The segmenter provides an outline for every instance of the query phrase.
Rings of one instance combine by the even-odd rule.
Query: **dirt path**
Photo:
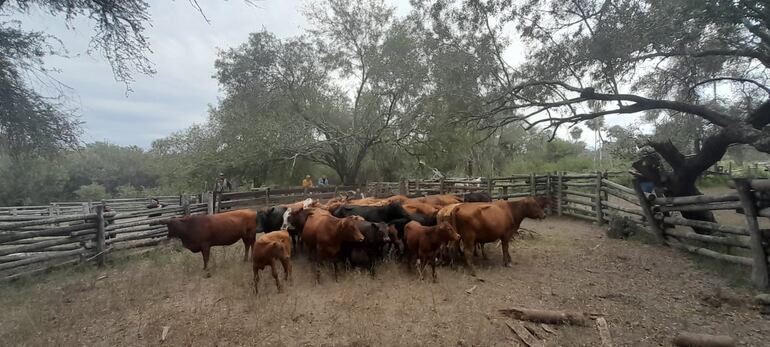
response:
[[[675,250],[634,242],[607,239],[594,225],[574,220],[551,218],[543,222],[526,222],[524,226],[537,232],[534,237],[524,237],[513,244],[513,268],[502,268],[499,248],[487,245],[491,260],[480,265],[478,280],[461,269],[440,268],[439,283],[420,282],[393,262],[382,266],[376,280],[359,271],[346,272],[336,284],[328,270],[323,273],[322,285],[314,285],[309,266],[302,257],[295,262],[295,283],[284,294],[277,294],[271,277],[264,273],[260,296],[254,297],[249,264],[241,263],[242,245],[214,249],[213,277],[202,277],[200,256],[173,246],[164,247],[145,256],[98,270],[91,268],[54,274],[25,283],[0,288],[0,345],[158,345],[163,325],[170,327],[166,345],[365,346],[509,346],[518,344],[496,309],[518,306],[605,313],[616,346],[664,346],[679,330],[732,335],[744,346],[762,346],[770,335],[770,322],[748,303],[749,291],[733,288],[734,304],[705,299],[726,288],[726,281],[705,272],[687,256]],[[595,326],[587,327],[558,327],[555,335],[545,334],[547,346],[597,346],[599,341]],[[471,295],[465,291],[475,286]]]

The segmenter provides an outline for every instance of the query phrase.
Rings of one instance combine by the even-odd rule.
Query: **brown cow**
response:
[[[243,241],[245,249],[244,261],[248,261],[249,250],[256,238],[256,212],[246,209],[226,212],[213,215],[198,215],[164,220],[159,223],[167,225],[169,238],[179,238],[185,247],[194,253],[201,252],[204,264],[204,271],[207,267],[211,246],[231,245],[239,240]]]
[[[402,204],[406,202],[406,201],[410,199],[407,196],[403,195],[395,195],[385,199],[388,203],[395,202],[402,203]]]
[[[439,208],[452,204],[462,202],[462,199],[454,195],[450,195],[429,195],[428,196],[409,199],[408,202],[413,201],[429,204]]]
[[[423,226],[417,222],[411,221],[405,226],[406,252],[408,256],[407,266],[414,267],[415,259],[419,259],[421,263],[419,270],[421,280],[426,263],[430,262],[432,269],[433,282],[437,281],[436,270],[436,256],[441,246],[451,241],[458,241],[460,237],[450,223],[443,222],[435,226]]]
[[[417,213],[422,214],[428,216],[435,216],[440,209],[440,208],[433,205],[416,201],[408,201],[404,203],[403,202],[402,206],[408,213],[412,214]]]
[[[337,258],[342,246],[342,242],[361,242],[365,238],[356,225],[360,221],[364,219],[358,216],[353,216],[342,218],[338,218],[326,213],[317,213],[311,212],[307,218],[303,229],[302,240],[311,254],[314,254],[315,258],[314,264],[316,275],[316,283],[320,282],[320,263],[324,260],[331,260],[333,264],[335,281],[338,279]]]
[[[368,197],[370,198],[366,198],[351,200],[350,200],[346,203],[350,205],[367,206],[378,206],[387,205],[389,202],[385,199],[376,198],[372,197]]]
[[[498,201],[490,203],[464,203],[456,205],[447,206],[448,211],[443,210],[438,213],[439,221],[448,219],[460,235],[462,239],[463,252],[466,263],[474,277],[476,272],[471,260],[472,251],[477,243],[482,244],[501,240],[504,266],[511,266],[511,257],[509,251],[509,244],[524,218],[531,218],[542,219],[546,217],[543,208],[549,203],[545,198],[528,197],[517,201]]]
[[[277,288],[280,293],[283,289],[276,268],[276,259],[282,264],[284,275],[284,281],[290,281],[292,272],[291,255],[291,238],[287,230],[282,230],[264,234],[254,243],[252,251],[252,260],[255,294],[258,294],[258,288],[260,279],[259,272],[267,266],[270,266],[272,275],[275,280]]]

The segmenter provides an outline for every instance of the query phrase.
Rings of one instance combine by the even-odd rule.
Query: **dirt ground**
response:
[[[512,243],[513,268],[502,268],[499,246],[487,245],[490,261],[479,260],[479,278],[472,277],[462,268],[439,268],[439,282],[421,281],[392,261],[383,265],[375,279],[358,269],[344,273],[336,284],[329,269],[323,272],[321,285],[315,285],[309,265],[302,255],[295,260],[294,284],[279,295],[267,269],[264,273],[259,297],[253,293],[250,264],[242,262],[242,245],[214,248],[212,278],[203,277],[201,257],[173,243],[141,256],[117,261],[102,270],[87,266],[0,287],[0,345],[170,345],[363,346],[516,346],[520,343],[504,323],[511,320],[498,314],[496,310],[515,306],[590,312],[606,315],[615,346],[667,346],[678,331],[732,335],[743,346],[766,346],[770,331],[770,319],[751,304],[752,291],[743,287],[731,287],[728,280],[695,263],[695,259],[676,250],[640,242],[606,239],[602,230],[589,223],[565,218],[550,217],[543,222],[525,221],[523,226],[536,232]],[[599,346],[598,330],[592,325],[584,327],[555,327],[555,335],[540,331],[547,346]],[[169,328],[166,342],[160,342],[164,325]]]

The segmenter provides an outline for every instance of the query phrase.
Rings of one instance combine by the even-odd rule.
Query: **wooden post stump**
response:
[[[747,179],[734,179],[736,188],[739,194],[747,224],[747,229],[750,235],[750,245],[754,262],[753,266],[752,277],[755,286],[760,290],[766,290],[770,288],[770,274],[768,271],[768,266],[767,253],[762,245],[765,241],[758,224],[757,217],[757,208],[753,193]]]
[[[105,233],[104,204],[95,206],[96,212],[96,231],[97,229],[96,238],[96,261],[98,266],[101,267],[104,265],[105,261]]]

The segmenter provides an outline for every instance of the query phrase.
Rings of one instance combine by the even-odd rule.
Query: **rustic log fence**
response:
[[[726,262],[752,267],[752,281],[759,290],[770,290],[770,229],[760,229],[759,218],[770,217],[770,180],[734,180],[735,191],[726,194],[679,197],[657,197],[643,192],[638,181],[633,181],[633,189],[617,182],[621,180],[629,181],[630,177],[621,173],[578,174],[558,172],[541,175],[514,175],[500,178],[480,179],[404,180],[400,182],[374,182],[367,185],[370,195],[381,197],[398,194],[414,197],[432,194],[460,194],[470,192],[487,192],[495,199],[508,199],[534,195],[550,196],[554,204],[548,209],[551,214],[569,216],[601,225],[620,217],[635,224],[657,239],[660,243],[692,253]],[[684,218],[680,212],[697,211],[716,211],[720,210],[732,211],[745,215],[746,224],[742,226],[721,224]],[[702,230],[710,231],[707,235]]]
[[[619,218],[634,223],[666,245],[699,255],[751,267],[753,281],[759,289],[769,289],[770,230],[760,228],[759,218],[770,217],[770,180],[735,180],[736,191],[725,194],[682,197],[655,197],[642,191],[639,182],[633,180],[632,189],[618,182],[631,180],[620,173],[599,172],[590,174],[555,172],[542,175],[531,174],[481,179],[404,180],[398,182],[371,182],[364,186],[329,186],[305,189],[296,187],[259,189],[250,191],[215,194],[209,192],[194,196],[163,196],[160,200],[170,206],[160,209],[145,209],[146,199],[116,199],[85,203],[53,203],[47,206],[21,207],[0,207],[0,281],[13,279],[62,267],[94,261],[102,265],[109,254],[125,250],[156,246],[166,237],[167,231],[158,221],[183,215],[215,213],[223,210],[239,208],[256,208],[294,202],[309,198],[323,200],[346,194],[385,197],[398,194],[414,197],[432,194],[457,194],[484,192],[496,199],[513,199],[532,195],[549,196],[553,202],[547,213],[572,217],[602,225]],[[681,211],[730,210],[745,214],[746,224],[742,226],[721,224],[684,218]]]

